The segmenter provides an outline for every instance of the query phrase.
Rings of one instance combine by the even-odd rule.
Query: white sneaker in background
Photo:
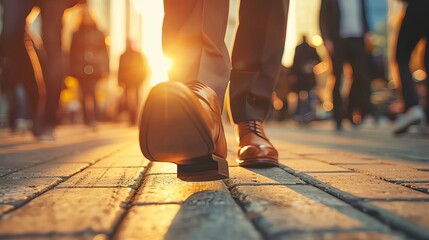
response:
[[[425,115],[423,109],[419,104],[408,109],[405,113],[400,116],[399,117],[395,124],[394,133],[395,135],[400,134],[406,133],[409,127],[414,125],[418,125],[420,128],[420,130],[424,130],[426,124]]]
[[[25,119],[21,118],[19,118],[15,120],[15,132],[20,134],[24,134],[28,131],[29,131],[31,127],[29,121]]]

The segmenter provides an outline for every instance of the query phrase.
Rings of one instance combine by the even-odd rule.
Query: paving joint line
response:
[[[121,150],[123,148],[119,148],[103,156],[94,161],[93,163],[88,165],[88,166],[73,174],[72,174],[67,178],[58,178],[62,180],[54,184],[49,186],[45,189],[41,191],[34,194],[34,196],[28,198],[28,199],[20,201],[19,202],[18,204],[8,203],[6,203],[15,207],[0,214],[0,219],[5,215],[17,210],[23,207],[28,203],[45,193],[55,188],[62,183],[66,181],[72,177],[84,171],[93,165],[102,160]]]
[[[53,231],[45,233],[35,233],[15,234],[0,234],[0,239],[21,239],[26,238],[24,239],[31,238],[42,238],[63,237],[78,237],[96,235],[102,234],[107,236],[107,232],[103,231],[83,230],[84,231],[70,232],[59,232]]]
[[[227,184],[228,188],[232,190],[233,189],[237,187],[257,186],[287,186],[308,185],[307,183],[240,183],[236,184]]]
[[[409,189],[427,194],[429,194],[429,192],[424,190],[425,189],[414,188],[409,185],[403,185],[403,183],[420,183],[420,181],[409,181],[411,182],[406,181],[402,181],[390,180],[383,177],[368,173],[355,170],[355,169],[348,168],[346,163],[344,167],[341,165],[343,164],[337,163],[333,164],[323,160],[321,160],[317,158],[311,158],[311,157],[307,159],[310,159],[316,161],[325,163],[331,165],[336,166],[349,170],[353,173],[357,173],[376,178],[386,182],[403,186]],[[385,163],[381,162],[377,164],[392,165],[397,165],[399,164],[391,163]],[[422,181],[422,183],[429,183],[429,179],[428,181]],[[299,173],[302,171],[297,171],[293,170],[294,172]],[[290,167],[284,166],[288,168]],[[351,165],[353,164],[348,164]]]
[[[427,237],[419,231],[415,229],[414,225],[408,226],[410,225],[405,223],[409,222],[409,220],[392,213],[396,217],[401,219],[398,221],[390,220],[383,216],[377,211],[373,208],[369,209],[362,205],[362,200],[348,193],[335,188],[315,178],[310,176],[294,170],[288,167],[281,164],[281,167],[284,171],[297,177],[311,185],[342,201],[348,204],[357,210],[370,217],[392,230],[392,233],[398,232],[404,234],[404,235],[413,239],[427,239]],[[374,207],[382,211],[387,211],[380,208]]]
[[[148,175],[148,171],[152,168],[153,164],[153,162],[149,162],[147,166],[142,170],[141,174],[141,178],[135,184],[136,188],[131,191],[131,192],[127,199],[130,199],[124,205],[126,206],[123,207],[124,211],[118,218],[117,221],[113,225],[111,229],[111,233],[109,235],[108,233],[109,239],[115,239],[115,235],[119,232],[118,231],[129,212],[129,210],[133,207],[139,192],[141,191],[144,186],[144,183],[145,179]]]
[[[2,175],[0,175],[0,178],[7,177],[7,176],[20,171],[25,170],[32,167],[48,163],[52,162],[65,156],[69,156],[71,154],[65,153],[64,154],[57,156],[52,157],[52,158],[45,161],[43,161],[27,165],[25,167],[9,172]],[[75,156],[80,154],[83,153],[79,151],[72,153],[72,156]],[[90,166],[102,159],[99,159],[92,163],[90,162],[83,162],[91,164],[88,166]],[[119,151],[118,149],[117,151]],[[67,161],[66,163],[68,163]]]
[[[181,205],[185,202],[183,201],[179,201],[181,202],[139,202],[131,203],[130,207],[137,206],[152,206],[169,205]]]
[[[371,232],[375,232],[376,230],[369,228],[361,227],[357,227],[348,229],[344,229],[333,227],[329,228],[320,229],[312,230],[307,230],[303,229],[293,230],[281,230],[277,232],[272,235],[270,235],[270,238],[276,239],[276,237],[280,237],[286,235],[305,234],[317,234],[319,235],[325,233],[335,234],[336,233],[354,233]]]
[[[259,233],[263,240],[270,240],[271,238],[271,236],[267,235],[265,231],[264,232],[263,227],[259,226],[259,224],[255,221],[258,219],[253,218],[249,218],[247,217],[248,213],[245,208],[244,204],[237,198],[236,198],[232,192],[237,186],[232,186],[232,184],[228,184],[228,179],[224,179],[226,180],[222,180],[223,182],[226,186],[230,194],[230,195],[235,202],[252,225],[258,233]]]

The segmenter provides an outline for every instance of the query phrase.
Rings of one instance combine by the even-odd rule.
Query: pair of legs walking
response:
[[[336,42],[335,51],[331,56],[335,80],[335,84],[333,90],[333,101],[334,107],[333,112],[337,130],[342,130],[342,121],[344,117],[347,117],[354,126],[356,124],[353,119],[353,114],[355,110],[359,110],[362,120],[370,111],[370,102],[369,98],[370,92],[370,87],[366,59],[364,38],[360,37],[356,37],[352,38],[344,38],[340,39]],[[348,97],[347,106],[345,106],[343,97],[341,95],[341,89],[344,63],[348,63],[351,65],[353,82]]]
[[[257,167],[278,165],[278,153],[263,132],[262,124],[270,107],[272,94],[280,68],[285,38],[288,1],[276,0],[250,0],[242,1],[239,12],[239,24],[236,35],[232,55],[232,71],[229,56],[224,40],[228,17],[229,0],[186,0],[182,1],[164,0],[165,15],[163,29],[163,47],[165,55],[172,61],[173,67],[169,74],[170,82],[162,83],[154,87],[149,95],[143,110],[140,128],[140,143],[143,154],[151,160],[178,163],[178,177],[184,180],[195,181],[220,179],[228,176],[226,157],[227,148],[221,118],[222,106],[228,82],[230,83],[230,107],[233,120],[237,127],[239,147],[237,160],[241,166]]]
[[[17,85],[22,84],[26,90],[29,106],[31,118],[33,119],[33,134],[40,139],[47,135],[51,135],[56,123],[56,113],[58,108],[60,93],[62,86],[64,77],[64,58],[62,48],[61,34],[62,28],[62,17],[65,9],[73,6],[77,1],[57,1],[54,3],[48,0],[24,0],[20,1],[10,0],[0,0],[4,11],[2,19],[3,23],[0,50],[2,57],[4,57],[3,72],[4,84],[13,88]],[[25,34],[26,26],[26,19],[32,9],[37,6],[40,8],[40,12],[42,20],[42,30],[43,48],[38,58],[30,38]]]
[[[418,43],[422,38],[426,38],[426,42],[424,58],[424,65],[427,71],[429,71],[429,43],[428,39],[429,35],[429,24],[427,20],[427,13],[429,10],[429,2],[422,0],[416,0],[414,1],[409,1],[406,12],[399,31],[396,53],[396,58],[401,81],[402,96],[404,103],[404,114],[397,122],[394,130],[394,134],[399,134],[406,133],[410,126],[420,124],[420,129],[424,131],[426,123],[426,119],[429,115],[429,94],[426,94],[426,110],[423,110],[419,102],[419,97],[416,90],[414,80],[409,65],[412,53]],[[426,88],[429,89],[429,81],[426,79]]]

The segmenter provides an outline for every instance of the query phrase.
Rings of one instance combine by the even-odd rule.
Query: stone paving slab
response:
[[[288,186],[238,186],[232,190],[233,196],[241,202],[250,219],[251,219],[268,239],[284,234],[306,233],[317,232],[321,234],[341,231],[346,232],[376,230],[382,232],[390,231],[388,229],[373,219],[358,211],[349,205],[335,198],[312,186],[294,185]]]
[[[149,169],[148,174],[143,183],[141,189],[136,198],[131,209],[119,229],[116,239],[229,239],[261,239],[260,235],[253,226],[246,218],[240,208],[231,197],[230,193],[222,181],[197,182],[185,182],[177,179],[175,174],[170,174],[166,173],[158,174],[159,169]],[[156,220],[152,217],[156,216]]]
[[[4,204],[0,204],[0,215],[1,215],[10,210],[16,207],[13,207],[15,206]]]
[[[355,137],[361,132],[337,134],[311,130],[287,130],[274,126],[268,130],[277,137],[272,139],[280,153],[281,168],[247,169],[239,167],[235,164],[236,142],[230,130],[227,136],[231,178],[227,180],[195,183],[183,182],[176,178],[176,165],[168,163],[152,163],[143,157],[139,148],[136,128],[112,127],[100,128],[99,132],[81,134],[69,127],[60,132],[58,142],[47,143],[36,150],[36,144],[16,138],[11,144],[0,137],[0,172],[6,169],[7,176],[0,178],[0,239],[228,239],[406,239],[417,238],[426,239],[428,230],[428,204],[427,182],[424,178],[429,172],[429,166],[416,163],[408,165],[397,159],[390,161],[391,156],[371,155],[372,151],[398,149],[406,154],[408,149],[401,149],[401,141],[394,140],[378,141],[373,145],[365,138]],[[1,201],[1,194],[8,194],[12,201]],[[378,139],[379,135],[375,132],[367,135]],[[424,140],[419,141],[417,146],[424,146]],[[418,181],[412,175],[418,171]],[[421,154],[425,151],[414,151],[413,154]],[[1,189],[6,181],[9,187]],[[337,149],[351,143],[345,149]],[[335,148],[325,147],[332,143]],[[398,166],[392,170],[388,165]]]
[[[18,172],[13,173],[7,176],[7,178],[65,178],[70,176],[86,168],[91,164],[87,163],[72,163],[62,162],[58,163],[52,162],[47,162],[49,163],[44,163],[31,167],[25,169]]]
[[[95,235],[93,234],[87,234],[75,236],[68,236],[50,235],[46,235],[46,234],[39,237],[38,237],[34,235],[23,235],[19,237],[17,237],[13,236],[12,240],[49,240],[53,239],[58,240],[92,240],[96,239],[105,240],[109,239],[108,237],[102,234]],[[105,237],[97,237],[100,236],[102,235]],[[11,238],[4,238],[9,240]]]
[[[128,143],[125,147],[119,147],[117,151],[109,155],[109,157],[98,162],[91,167],[145,167],[149,164],[149,160],[145,159],[141,152],[139,147],[138,142]]]
[[[61,155],[54,154],[48,152],[48,153],[44,154],[42,158],[41,158],[40,154],[35,153],[27,154],[29,153],[17,154],[13,154],[1,155],[0,153],[0,177],[4,176],[10,173],[41,162],[48,161],[60,156]]]
[[[342,165],[351,164],[366,164],[379,163],[378,159],[374,158],[365,158],[361,156],[347,154],[343,154],[336,152],[334,153],[317,155],[316,153],[315,155],[311,154],[310,156],[306,155],[303,156],[306,157],[310,158],[314,160],[323,161],[333,165],[344,164]]]
[[[103,159],[103,161],[100,161],[96,163],[91,167],[96,168],[124,168],[141,167],[145,167],[149,164],[149,160],[145,159],[142,155],[138,156],[134,155],[122,156],[113,155],[115,156],[112,156],[107,159]]]
[[[309,175],[320,181],[325,183],[344,192],[352,195],[360,199],[408,199],[424,199],[429,200],[429,195],[407,188],[403,186],[383,181],[374,177],[368,176],[362,174],[356,173],[309,173]]]
[[[385,221],[411,233],[414,237],[424,239],[429,239],[429,202],[424,202],[412,201],[408,202],[398,201],[392,201],[388,202],[380,201],[371,201],[367,203],[362,203],[363,210],[364,209],[375,213]]]
[[[102,187],[106,188],[113,187],[122,187],[137,188],[137,185],[142,177],[143,167],[137,168],[94,168],[90,167],[86,169],[86,170],[75,175],[58,186],[60,188],[77,188],[82,187],[86,188],[95,187]]]
[[[399,165],[393,164],[373,164],[369,165],[357,164],[348,164],[343,167],[350,169],[354,171],[363,173],[374,176],[393,182],[414,182],[425,181],[429,182],[429,172],[420,171],[415,169]]]
[[[121,148],[122,148],[122,145],[111,145],[111,142],[103,140],[98,140],[91,142],[83,142],[79,144],[76,143],[70,146],[51,147],[47,149],[38,149],[26,152],[16,152],[9,154],[0,154],[0,177],[11,173],[12,172],[21,170],[38,164],[50,162],[60,162],[83,163],[93,163],[111,154]]]
[[[330,149],[318,147],[309,146],[309,145],[298,144],[288,143],[288,145],[284,145],[284,141],[280,141],[276,139],[272,139],[272,143],[274,144],[278,151],[284,152],[286,153],[283,157],[289,156],[294,157],[301,155],[307,154],[312,153],[310,154],[317,155],[330,154],[336,151]]]
[[[262,239],[260,235],[248,221],[239,208],[231,198],[227,192],[202,192],[190,197],[188,201],[183,204],[172,204],[152,205],[138,206],[131,208],[123,223],[120,227],[115,239],[155,239],[153,240],[162,239],[170,240],[183,239],[195,240],[204,239],[246,239],[253,240]]]
[[[40,237],[44,235],[47,237],[66,236],[71,236],[102,233],[107,234],[111,232],[115,224],[124,212],[123,205],[127,202],[131,192],[130,188],[90,188],[88,189],[55,189],[47,192],[36,198],[24,206],[12,212],[1,217],[0,232],[0,238],[10,238],[31,236]]]
[[[279,168],[253,169],[248,169],[240,167],[229,167],[230,174],[230,178],[225,180],[225,181],[230,188],[237,186],[248,185],[256,186],[259,185],[278,185],[301,184],[307,184],[300,179],[288,173]]]
[[[152,164],[150,168],[150,172],[148,172],[149,175],[156,174],[177,174],[177,165],[172,163],[154,162],[150,163]]]
[[[126,239],[134,240],[147,239],[159,240],[164,239],[176,215],[179,211],[182,205],[178,204],[166,204],[164,205],[153,205],[133,207],[129,210],[126,217],[122,223],[122,226],[120,227],[115,239],[119,240]],[[156,220],[153,219],[153,216],[156,216]]]
[[[30,199],[51,188],[60,182],[63,179],[57,178],[8,178],[4,177],[0,179],[0,204],[8,204],[17,206]]]
[[[282,159],[281,158],[280,163],[292,169],[306,173],[321,173],[326,172],[326,173],[330,172],[333,173],[335,172],[339,173],[344,172],[352,172],[352,171],[346,168],[339,166],[328,164],[318,161],[306,158],[298,158],[296,159]]]
[[[386,202],[380,201],[370,201],[370,203],[376,206],[387,210],[405,218],[429,230],[429,202],[409,201],[411,202],[397,201]],[[428,234],[429,237],[429,231]]]
[[[186,201],[192,194],[200,192],[209,191],[221,191],[225,192],[227,189],[222,181],[194,182],[184,182],[177,178],[175,174],[150,175],[151,170],[148,175],[145,179],[141,188],[141,190],[137,195],[135,202],[135,204],[155,204],[178,203],[182,203]]]
[[[396,228],[402,229],[406,232],[414,237],[421,238],[425,238],[429,237],[426,233],[429,232],[429,228],[420,224],[429,222],[429,216],[426,211],[413,208],[418,203],[421,209],[429,209],[429,195],[406,187],[388,182],[369,176],[357,173],[310,173],[306,174],[298,172],[295,172],[297,176],[303,177],[308,182],[320,187],[326,191],[352,204],[359,209],[379,218],[384,222],[392,225]],[[376,206],[372,203],[378,203]]]

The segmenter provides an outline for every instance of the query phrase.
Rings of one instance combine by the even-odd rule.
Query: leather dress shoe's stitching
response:
[[[268,138],[266,137],[264,132],[263,129],[261,121],[251,120],[247,122],[242,122],[238,124],[244,127],[242,129],[245,131],[241,132],[241,133],[239,137],[241,138],[250,133],[254,133],[258,136],[268,141],[269,142]]]
[[[200,96],[197,92],[204,89],[209,87],[203,83],[199,82],[189,82],[191,83],[186,83],[186,85],[198,98],[199,99],[205,102],[213,112],[216,112],[216,110],[212,108],[212,106],[208,100],[203,97]]]
[[[202,97],[198,94],[195,92],[199,92],[199,91],[209,87],[203,83],[199,82],[188,82],[190,83],[186,83],[186,85],[200,100],[204,101],[215,114],[216,118],[215,122],[221,122],[221,118],[220,120],[217,115],[215,110],[212,107],[212,106],[208,100]],[[218,130],[216,138],[216,141],[218,141],[223,133],[223,128],[219,127]]]
[[[198,91],[206,87],[206,85],[200,82],[191,82],[186,84],[190,89],[194,91]]]

